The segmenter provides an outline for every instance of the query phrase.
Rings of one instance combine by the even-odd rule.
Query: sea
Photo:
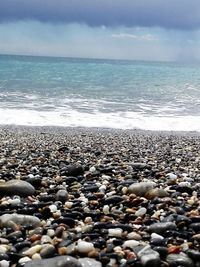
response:
[[[126,129],[134,129],[174,131],[200,131],[200,64],[186,64],[121,60],[91,59],[25,56],[0,55],[0,125],[50,126],[83,127]]]

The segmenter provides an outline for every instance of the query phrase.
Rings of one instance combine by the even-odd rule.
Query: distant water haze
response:
[[[1,55],[0,60],[0,124],[9,124],[39,126],[69,126],[118,128],[123,129],[171,130],[178,131],[200,131],[200,65],[190,65],[170,63],[117,60],[107,60],[41,57],[11,56]]]

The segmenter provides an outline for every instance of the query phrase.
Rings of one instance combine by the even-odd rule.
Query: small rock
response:
[[[59,201],[63,202],[67,200],[68,198],[68,192],[66,190],[62,189],[58,190],[58,192],[56,194],[56,199]]]
[[[155,223],[149,226],[149,230],[150,232],[155,233],[162,235],[168,230],[176,230],[177,228],[176,224],[172,222],[157,222],[159,223]]]
[[[65,173],[66,176],[78,176],[83,174],[84,172],[84,168],[82,166],[78,165],[79,166],[74,165],[70,165],[66,167],[68,168],[67,169]]]
[[[138,256],[143,266],[145,267],[149,266],[154,267],[159,267],[160,265],[160,256],[158,252],[153,250],[152,248],[151,250],[151,247],[147,245],[143,249],[138,252]]]
[[[117,228],[113,229],[108,229],[108,235],[111,237],[121,237],[122,235],[123,230],[120,228]]]
[[[52,245],[47,245],[47,246],[41,249],[40,254],[41,258],[48,258],[53,257],[56,252],[56,250],[54,246]]]
[[[32,255],[38,252],[42,249],[42,246],[40,245],[36,245],[23,252],[23,255],[31,257]]]
[[[0,262],[0,266],[3,267],[9,267],[10,263],[9,265],[9,261],[5,260],[1,260]]]
[[[82,253],[86,253],[86,254],[93,250],[94,250],[94,245],[92,243],[81,240],[79,240],[76,249],[77,247],[78,252]]]
[[[146,214],[147,210],[146,208],[142,207],[140,209],[135,212],[135,215],[138,217],[140,217]]]
[[[172,173],[168,173],[166,176],[168,179],[175,180],[177,179],[177,175]]]
[[[147,193],[146,192],[152,189],[156,186],[156,183],[152,182],[141,182],[139,183],[134,183],[131,185],[130,185],[128,189],[129,193],[132,193],[138,196],[143,196]]]
[[[133,240],[128,240],[123,243],[123,248],[131,248],[132,249],[140,244],[139,241]]]
[[[158,239],[163,240],[164,238],[164,237],[158,234],[154,233],[152,233],[151,236],[152,239]]]
[[[166,260],[169,264],[171,266],[177,266],[190,267],[194,267],[194,263],[193,263],[192,259],[190,259],[187,255],[183,253],[178,253],[180,254],[169,254],[166,259]]]

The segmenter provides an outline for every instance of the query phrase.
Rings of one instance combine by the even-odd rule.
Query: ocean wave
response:
[[[126,129],[136,129],[153,130],[176,131],[200,131],[200,116],[147,116],[139,113],[133,112],[120,112],[104,113],[100,112],[92,113],[84,113],[73,110],[68,110],[64,112],[63,110],[47,111],[40,111],[28,109],[16,109],[10,108],[4,109],[0,108],[0,125],[18,125],[41,126],[55,126],[78,127],[96,127],[103,128]]]

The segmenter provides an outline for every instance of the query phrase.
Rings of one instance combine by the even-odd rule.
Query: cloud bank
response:
[[[0,23],[11,21],[22,20],[37,20],[42,22],[61,23],[81,23],[86,24],[92,27],[97,27],[103,25],[110,27],[124,26],[127,27],[134,27],[138,26],[143,27],[159,27],[167,29],[192,30],[200,28],[200,7],[199,0],[169,0],[165,1],[161,0],[0,0]]]

